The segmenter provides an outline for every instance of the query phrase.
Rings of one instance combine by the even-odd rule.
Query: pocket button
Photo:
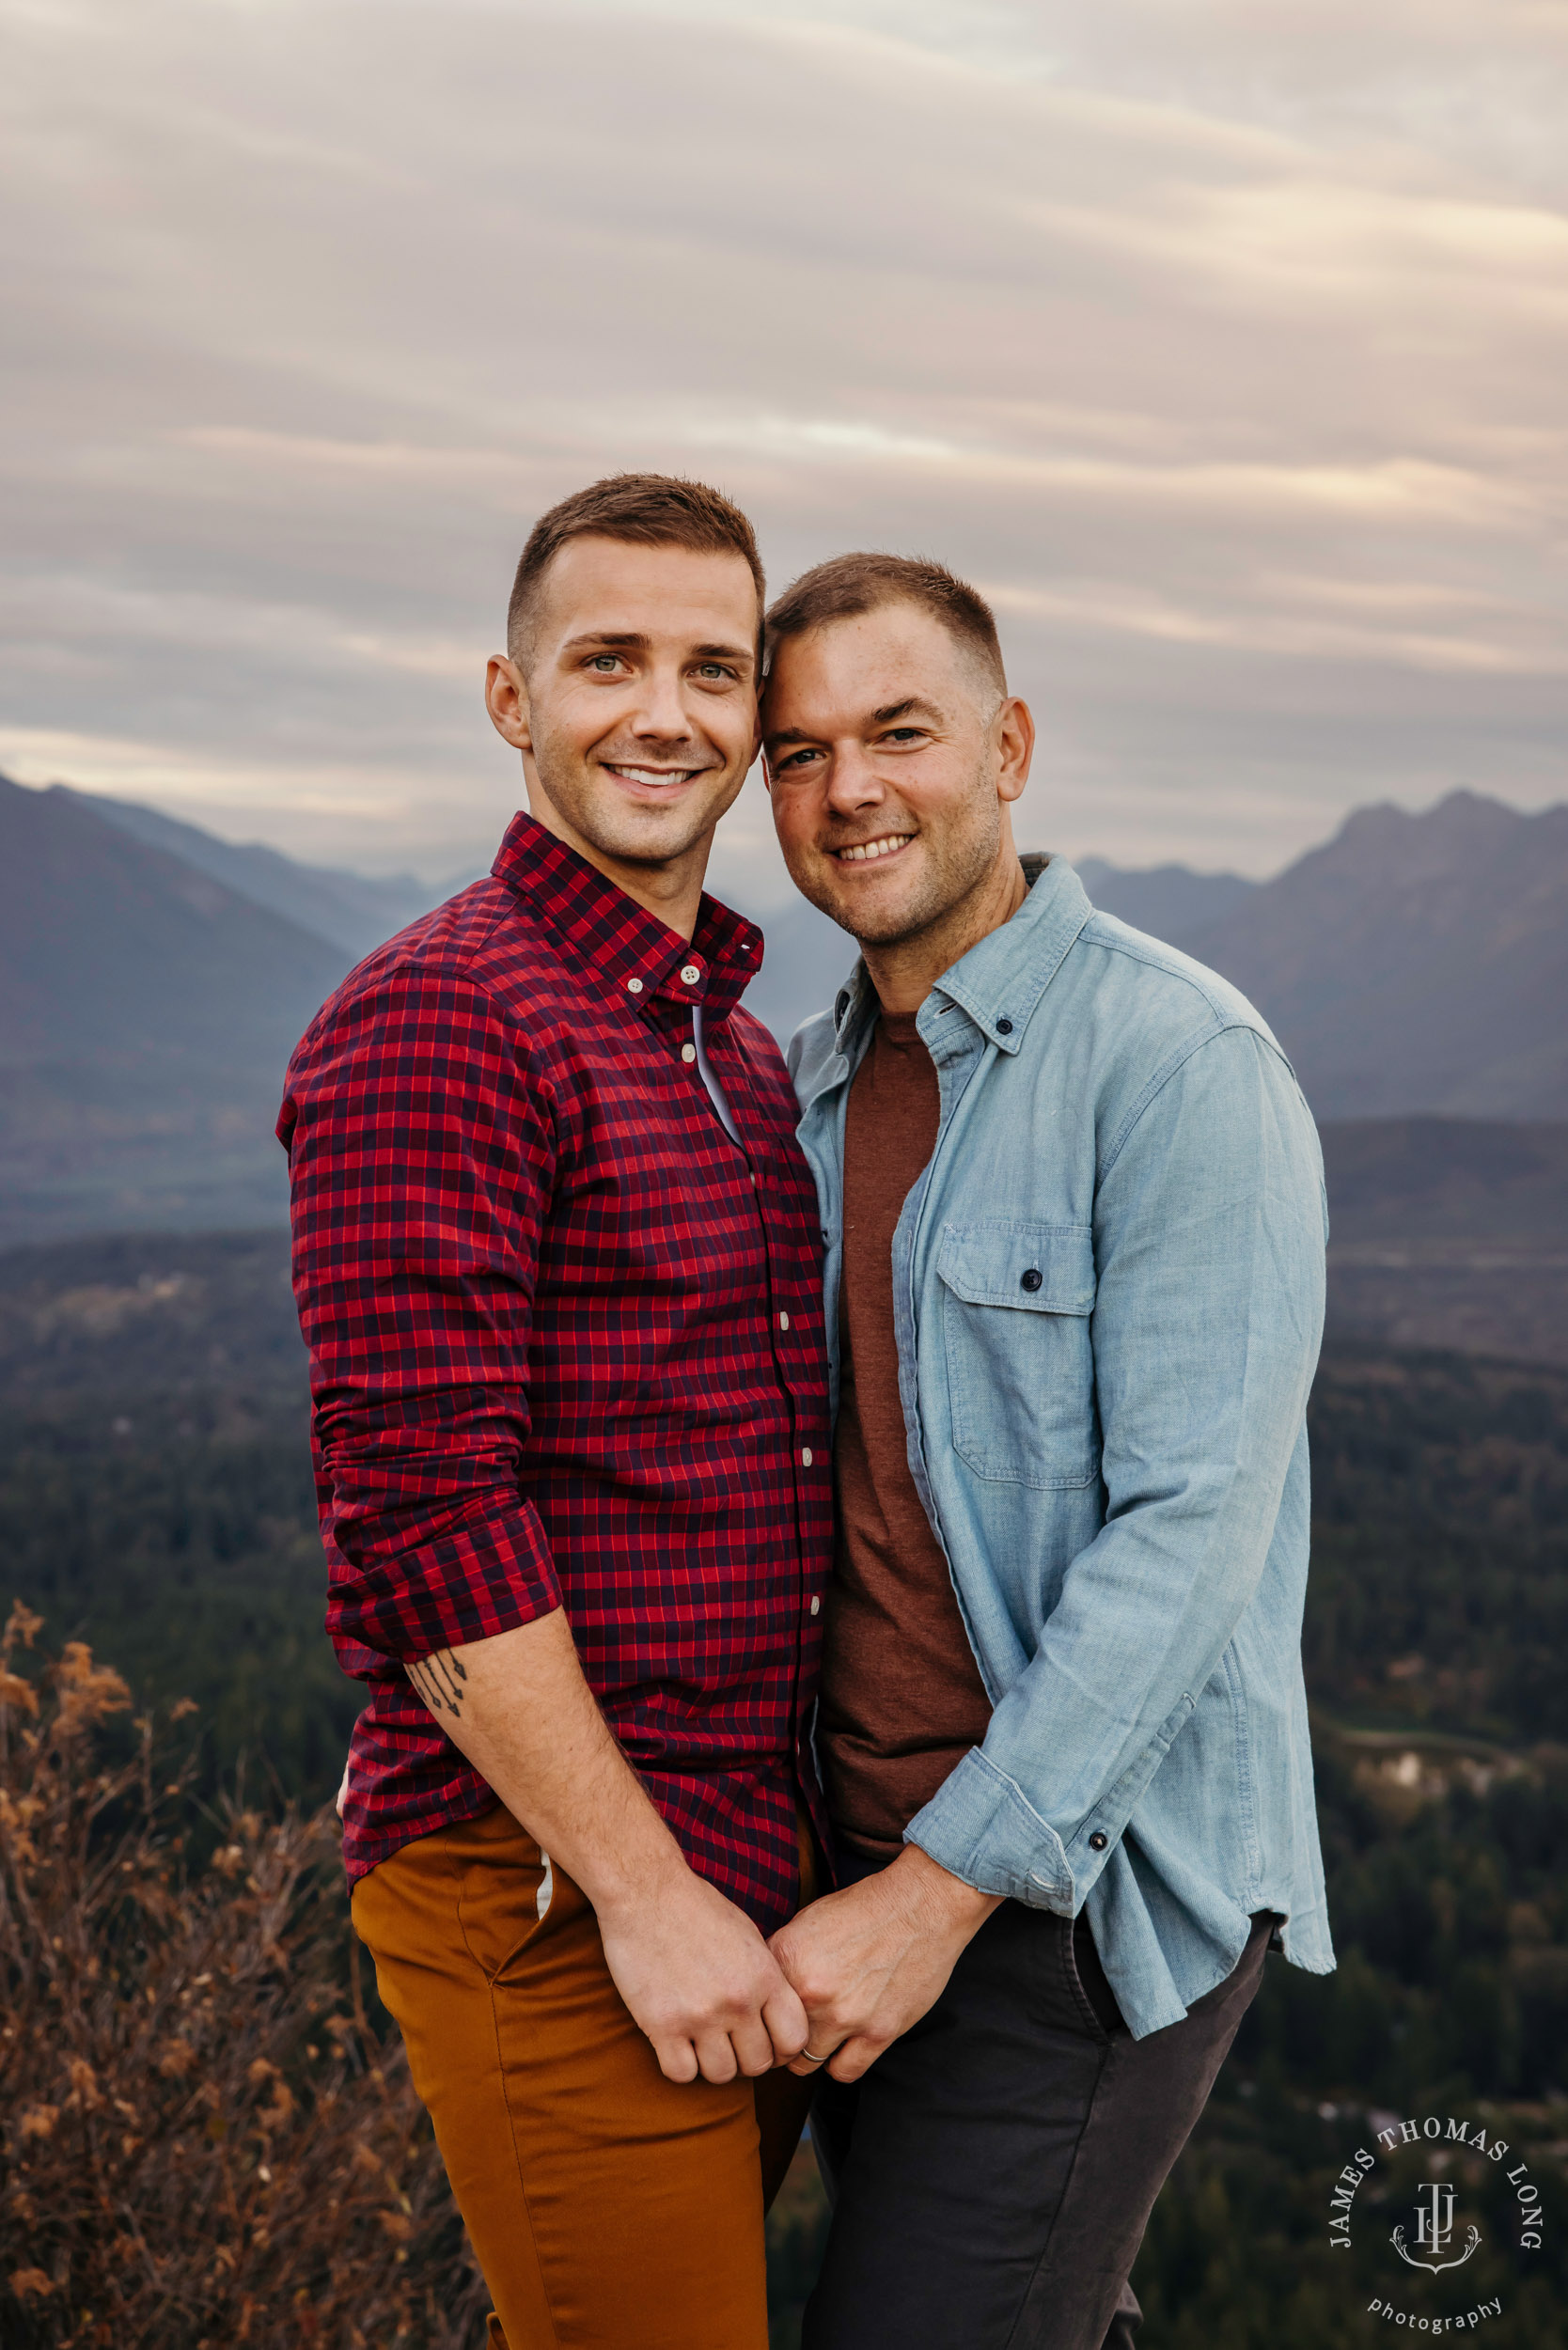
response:
[[[1043,1284],[1043,1275],[1039,1268],[1030,1267],[1022,1274],[1019,1284],[1023,1290],[1031,1293],[1039,1291]]]

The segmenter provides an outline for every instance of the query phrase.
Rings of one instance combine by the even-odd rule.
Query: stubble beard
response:
[[[920,834],[926,852],[924,879],[911,897],[879,910],[869,908],[852,923],[855,892],[841,892],[834,886],[832,859],[825,859],[822,888],[802,892],[858,942],[874,947],[890,947],[909,942],[940,929],[949,918],[956,916],[994,867],[1000,839],[1000,811],[986,774],[977,779],[987,787],[993,821],[949,833],[941,845],[929,830]]]

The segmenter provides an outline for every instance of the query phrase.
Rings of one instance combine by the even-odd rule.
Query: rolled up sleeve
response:
[[[359,1672],[505,1631],[557,1607],[561,1593],[546,1534],[520,1475],[529,1433],[528,1360],[541,1231],[556,1172],[556,1125],[549,1093],[531,1073],[516,1030],[473,981],[395,966],[371,988],[328,1004],[291,1062],[278,1131],[290,1158],[294,1288],[310,1359],[318,1491],[329,1565],[328,1628],[347,1669]]]

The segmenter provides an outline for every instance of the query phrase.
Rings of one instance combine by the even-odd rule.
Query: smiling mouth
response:
[[[666,790],[685,785],[707,769],[701,766],[661,769],[621,762],[605,762],[607,771],[621,780],[647,790]]]
[[[916,835],[894,835],[881,837],[870,841],[829,852],[835,860],[842,864],[856,864],[886,859],[902,851]]]

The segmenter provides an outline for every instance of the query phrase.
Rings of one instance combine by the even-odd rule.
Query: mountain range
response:
[[[236,844],[148,807],[55,785],[45,796],[69,800],[146,846],[167,854],[244,899],[313,933],[348,956],[350,964],[475,877],[466,871],[439,885],[427,885],[406,874],[381,881],[348,870],[302,865],[259,843]]]
[[[1452,1117],[1555,1120],[1568,1116],[1568,805],[1529,815],[1463,791],[1419,816],[1385,805],[1353,813],[1334,838],[1214,918],[1172,933],[1172,942],[1224,974],[1259,1005],[1291,1056],[1311,1105],[1323,1120],[1437,1113]]]
[[[261,846],[237,846],[158,811],[55,786],[39,791],[0,778],[0,1246],[88,1230],[232,1227],[281,1217],[284,1171],[270,1133],[288,1052],[321,1001],[356,959],[451,890],[299,864]],[[1383,806],[1355,813],[1333,838],[1267,883],[1170,865],[1140,871],[1085,857],[1078,868],[1096,903],[1222,971],[1257,1001],[1293,1058],[1319,1119],[1568,1120],[1568,805],[1529,816],[1471,793],[1456,793],[1419,816]],[[782,1037],[830,998],[854,962],[853,942],[800,901],[766,917],[767,957],[746,1000]]]
[[[1529,816],[1479,795],[1458,791],[1419,815],[1384,805],[1353,813],[1333,838],[1265,883],[1168,865],[1139,871],[1084,857],[1076,868],[1096,905],[1219,971],[1256,1002],[1282,1042],[1320,1120],[1419,1115],[1534,1120],[1568,1118],[1568,804]],[[768,959],[747,999],[782,1036],[822,1002],[853,963],[854,947],[816,910],[800,904],[768,924]]]

